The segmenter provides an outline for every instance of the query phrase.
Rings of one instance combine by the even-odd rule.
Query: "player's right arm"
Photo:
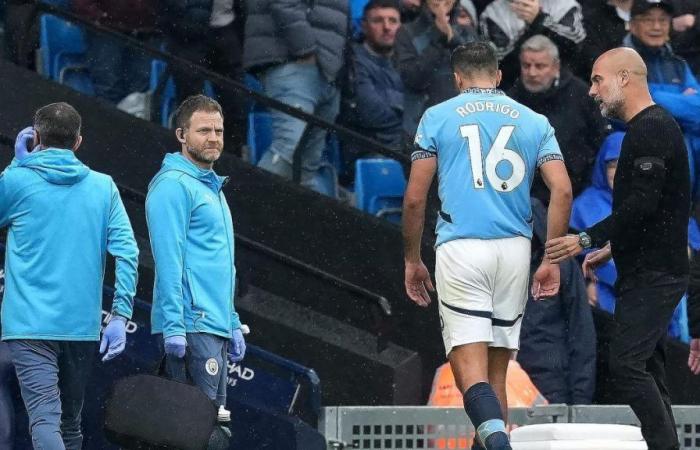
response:
[[[415,150],[412,156],[412,166],[404,198],[402,217],[402,229],[404,242],[405,264],[405,286],[406,292],[410,299],[420,306],[428,306],[431,300],[427,290],[434,291],[429,273],[421,258],[421,241],[428,193],[437,169],[437,144],[426,124],[430,122],[430,110],[427,110],[420,122],[415,136]]]
[[[428,306],[431,300],[427,290],[434,291],[429,272],[421,259],[421,238],[423,233],[425,212],[428,192],[437,169],[437,158],[433,157],[414,159],[411,167],[411,171],[404,198],[402,217],[405,261],[405,284],[406,292],[410,299],[421,306]]]
[[[148,195],[146,203],[146,215],[149,234],[156,272],[156,280],[154,298],[158,299],[159,306],[162,310],[163,320],[163,338],[186,335],[184,315],[183,280],[185,248],[187,240],[187,230],[190,218],[191,200],[186,188],[180,181],[174,178],[167,177],[156,182]]]

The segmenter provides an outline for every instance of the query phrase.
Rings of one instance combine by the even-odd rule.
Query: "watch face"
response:
[[[580,240],[580,245],[585,249],[589,248],[591,245],[591,240],[589,236],[587,234],[583,233],[579,236]]]

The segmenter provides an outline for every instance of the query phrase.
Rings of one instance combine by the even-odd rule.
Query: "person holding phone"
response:
[[[82,143],[80,114],[69,104],[62,102],[43,106],[35,112],[32,128],[23,129],[17,139],[16,158],[0,175],[0,227],[8,229],[5,265],[6,281],[2,309],[2,339],[9,349],[28,416],[34,448],[57,450],[82,448],[81,416],[86,383],[98,348],[105,362],[124,352],[126,340],[125,323],[132,315],[137,276],[138,250],[131,226],[115,183],[109,176],[91,170],[74,155]],[[115,257],[115,292],[109,321],[100,338],[102,321],[102,298],[106,253]]]

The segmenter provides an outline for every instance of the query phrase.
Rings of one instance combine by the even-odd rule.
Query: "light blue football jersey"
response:
[[[532,238],[530,191],[536,169],[547,161],[563,159],[554,131],[547,118],[518,103],[497,89],[473,89],[467,90],[455,97],[426,110],[417,129],[413,159],[437,157],[439,190],[441,209],[436,228],[437,239],[436,246],[448,241],[461,238],[494,239],[521,236]]]

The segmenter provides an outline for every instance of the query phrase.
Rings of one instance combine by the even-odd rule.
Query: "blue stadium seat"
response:
[[[326,147],[324,157],[334,168],[337,174],[341,174],[344,170],[342,154],[342,150],[340,144],[340,142],[336,133],[328,133],[326,141]]]
[[[352,37],[359,38],[361,34],[361,22],[364,8],[368,2],[368,0],[350,0],[351,26],[352,24]]]
[[[268,111],[262,110],[256,111],[254,110],[248,113],[248,125],[247,144],[249,151],[249,164],[256,165],[270,146],[272,139],[272,119],[271,115]]]
[[[244,80],[244,84],[250,89],[256,92],[263,92],[263,89],[262,84],[258,78],[253,75],[249,73],[245,73]]]
[[[61,70],[67,67],[79,67],[84,68],[84,56],[86,49],[86,43],[84,33],[81,27],[65,21],[55,16],[45,14],[40,17],[40,46],[39,53],[41,61],[40,68],[43,75],[50,79],[58,81]]]
[[[384,217],[395,223],[400,222],[403,196],[406,185],[406,181],[402,166],[397,161],[389,159],[360,159],[356,160],[355,189],[356,204],[358,208],[376,216]]]
[[[175,108],[176,96],[175,87],[173,79],[169,75],[161,95],[160,111],[161,125],[166,128],[170,128],[170,123],[171,115]],[[160,79],[166,71],[167,65],[164,61],[154,59],[151,62],[151,70],[149,84],[149,90],[152,94],[156,91]]]

